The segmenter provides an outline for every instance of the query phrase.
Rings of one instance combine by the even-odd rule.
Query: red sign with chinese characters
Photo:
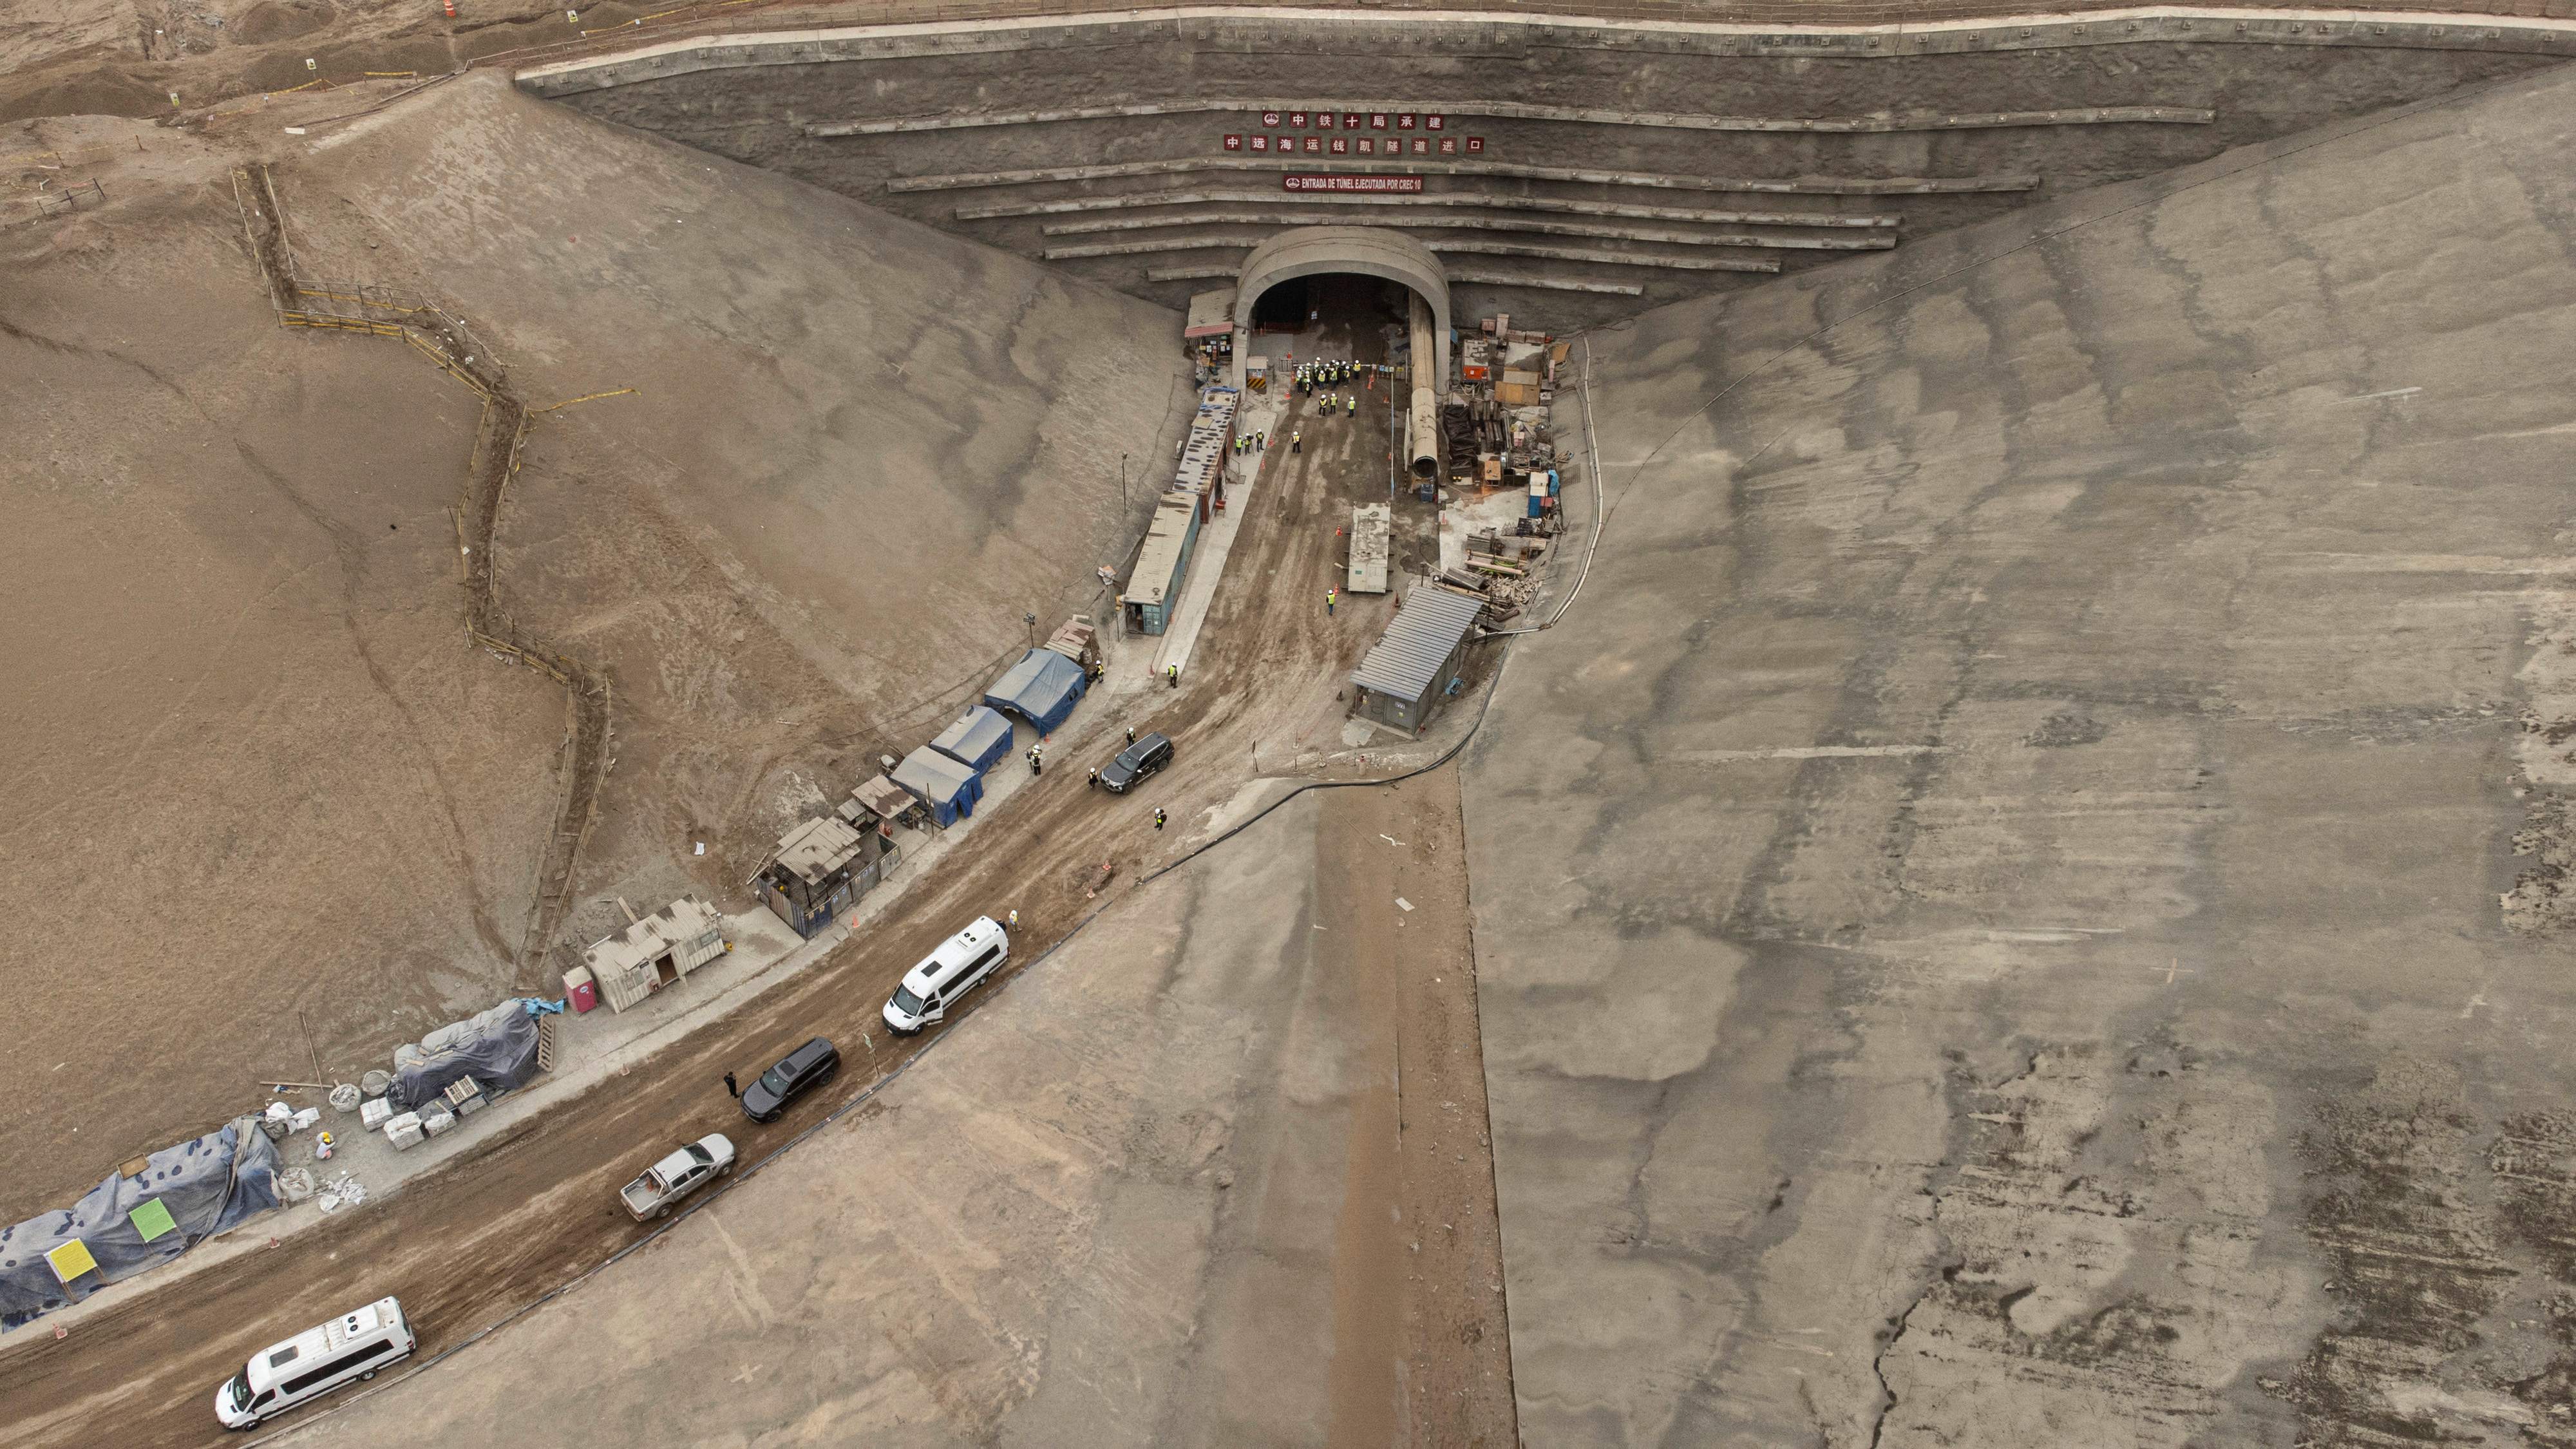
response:
[[[1436,132],[1438,141],[1420,135],[1346,138],[1338,136],[1252,135],[1248,149],[1240,132],[1224,135],[1223,150],[1314,155],[1410,156],[1481,156],[1485,151],[1483,136],[1458,137],[1448,133],[1447,116],[1441,113],[1299,110],[1259,112],[1262,127],[1275,133],[1303,127],[1323,131]]]
[[[1423,177],[1402,175],[1292,174],[1283,177],[1283,190],[1294,192],[1386,193],[1414,194],[1423,192]]]

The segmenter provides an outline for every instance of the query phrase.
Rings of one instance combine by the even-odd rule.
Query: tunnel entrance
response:
[[[1401,335],[1410,309],[1411,291],[1397,282],[1371,276],[1343,273],[1321,273],[1283,280],[1267,288],[1252,304],[1252,327],[1257,334],[1288,334],[1299,339],[1293,349],[1301,361],[1321,357],[1379,363],[1391,360],[1390,336]]]
[[[1445,379],[1449,362],[1449,291],[1445,274],[1434,254],[1409,235],[1389,229],[1348,224],[1294,228],[1275,235],[1254,248],[1239,270],[1235,316],[1239,329],[1256,330],[1263,315],[1296,314],[1297,302],[1288,299],[1304,294],[1304,324],[1321,327],[1325,307],[1375,309],[1355,299],[1373,280],[1387,282],[1418,297],[1429,313],[1433,354],[1427,376]],[[1401,327],[1406,321],[1400,300],[1387,307],[1396,314],[1385,319]],[[1284,288],[1289,296],[1272,298]]]

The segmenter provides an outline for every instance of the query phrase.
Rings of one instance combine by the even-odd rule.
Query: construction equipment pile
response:
[[[1557,440],[1551,414],[1557,383],[1571,347],[1546,333],[1512,328],[1508,314],[1485,319],[1478,333],[1464,338],[1440,416],[1445,450],[1440,585],[1485,598],[1489,623],[1506,621],[1524,609],[1537,586],[1537,567],[1562,525],[1559,503],[1561,468],[1571,455]]]

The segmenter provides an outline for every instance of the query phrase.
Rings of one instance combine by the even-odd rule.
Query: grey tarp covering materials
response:
[[[1088,688],[1083,668],[1064,656],[1045,649],[1031,649],[988,688],[983,701],[987,706],[1019,715],[1047,734],[1059,728]]]
[[[910,753],[890,777],[926,806],[936,824],[945,827],[972,813],[983,792],[981,773],[926,745]]]
[[[447,1086],[463,1077],[472,1076],[491,1097],[523,1085],[538,1073],[538,1024],[526,1001],[513,998],[473,1017],[427,1034],[420,1045],[418,1056],[400,1067],[386,1096],[399,1111],[411,1111],[437,1099]]]
[[[972,708],[931,742],[931,747],[979,772],[987,771],[1011,751],[1012,727],[1006,718],[988,706],[979,705]]]
[[[1369,650],[1350,678],[1355,686],[1406,701],[1420,702],[1447,660],[1475,626],[1485,601],[1428,587],[1411,591],[1379,642]]]
[[[255,1118],[242,1116],[218,1131],[152,1153],[137,1177],[109,1176],[68,1209],[55,1209],[0,1231],[0,1329],[17,1327],[39,1315],[174,1258],[199,1241],[277,1205],[277,1147],[257,1128]],[[98,1266],[67,1285],[59,1281],[45,1254],[75,1238],[85,1244]],[[129,1214],[156,1198],[169,1213],[176,1228],[147,1243]]]

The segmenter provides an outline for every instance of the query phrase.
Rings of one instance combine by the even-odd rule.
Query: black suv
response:
[[[1112,793],[1125,793],[1170,763],[1173,756],[1173,743],[1163,734],[1153,733],[1140,738],[1123,750],[1100,775],[1101,784]]]
[[[752,1121],[765,1124],[775,1121],[796,1098],[827,1082],[836,1074],[840,1059],[836,1048],[828,1039],[817,1037],[800,1047],[763,1074],[740,1095],[741,1108]]]

